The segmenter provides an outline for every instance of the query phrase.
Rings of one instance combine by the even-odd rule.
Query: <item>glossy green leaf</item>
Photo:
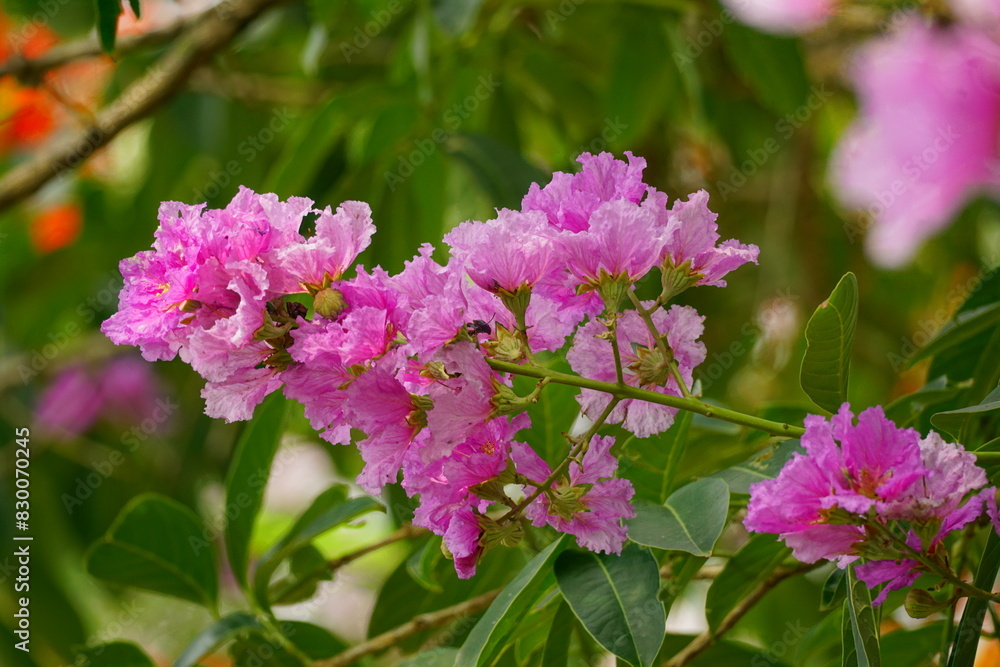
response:
[[[93,576],[109,581],[184,599],[212,608],[216,606],[218,585],[213,547],[204,538],[205,526],[192,511],[172,499],[152,494],[144,494],[133,499],[121,512],[102,539],[91,548],[87,556],[87,569]]]
[[[871,600],[871,593],[867,585],[856,578],[854,567],[850,566],[847,573],[847,590],[846,609],[849,615],[853,640],[859,667],[881,667],[881,657],[879,643],[879,630]]]
[[[746,461],[722,471],[712,476],[726,482],[729,487],[731,493],[749,494],[751,485],[760,481],[774,478],[795,453],[803,451],[799,439],[787,439],[774,442],[763,450]]]
[[[975,598],[968,598],[961,619],[955,633],[946,667],[974,667],[980,639],[983,623],[988,613],[988,602]],[[1000,565],[1000,538],[994,530],[989,530],[987,539],[973,583],[977,587],[986,590],[992,590]]]
[[[502,591],[475,625],[460,649],[456,664],[474,667],[491,664],[503,649],[510,634],[546,588],[546,581],[550,577],[553,563],[564,547],[567,536],[561,535],[558,539],[532,558]]]
[[[136,644],[124,641],[115,641],[87,648],[78,652],[75,663],[80,667],[155,667],[153,660]]]
[[[346,500],[346,492],[342,486],[335,486],[321,494],[288,531],[259,561],[254,576],[254,594],[259,603],[267,608],[270,604],[266,596],[273,573],[282,561],[317,537],[362,515],[375,510],[384,510],[383,506],[371,497],[362,497]]]
[[[636,667],[646,667],[653,664],[664,636],[666,618],[662,603],[658,600],[659,582],[659,570],[656,560],[646,549],[630,544],[624,548],[620,556],[576,551],[566,551],[556,560],[555,571],[560,590],[582,626],[603,646],[623,660]]]
[[[1000,324],[1000,302],[982,306],[959,313],[954,319],[944,326],[935,335],[925,346],[908,359],[908,364],[912,365],[922,359],[939,354],[944,351],[959,345],[976,335]]]
[[[716,629],[729,612],[752,590],[767,578],[790,554],[791,550],[783,545],[773,535],[761,534],[752,537],[728,562],[709,588],[706,601],[706,615],[710,628]]]
[[[98,32],[102,48],[105,52],[110,53],[114,50],[116,40],[118,19],[122,12],[121,0],[96,0],[97,20]]]
[[[172,667],[193,667],[203,658],[216,650],[226,642],[241,634],[252,630],[263,631],[263,627],[255,616],[245,612],[235,612],[222,618],[206,628],[193,639],[175,661]]]
[[[280,393],[273,393],[257,409],[253,418],[245,427],[237,443],[226,481],[226,507],[230,508],[231,516],[225,525],[225,542],[232,571],[237,581],[245,591],[248,587],[248,573],[249,553],[255,521],[259,512],[274,456],[279,446],[288,410],[288,403]]]
[[[817,308],[807,324],[805,332],[807,344],[800,371],[800,385],[817,406],[834,414],[847,399],[851,351],[858,313],[858,286],[854,274],[850,272],[844,275],[827,300]]]
[[[662,506],[647,502],[635,502],[636,517],[628,521],[628,538],[637,543],[661,549],[683,551],[700,556],[708,556],[725,527],[729,505],[729,488],[724,481],[714,478],[706,478],[687,485],[672,494]]]
[[[981,404],[954,410],[936,413],[931,418],[931,422],[936,428],[953,436],[959,442],[966,443],[966,434],[971,422],[978,419],[1000,411],[1000,387],[994,390],[983,400]]]

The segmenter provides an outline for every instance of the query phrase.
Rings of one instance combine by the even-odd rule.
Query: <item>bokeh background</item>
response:
[[[902,361],[981,287],[1000,254],[1000,208],[985,199],[974,200],[902,270],[877,270],[863,252],[866,215],[838,209],[829,187],[828,156],[857,109],[844,75],[855,46],[884,32],[896,6],[881,2],[845,5],[834,22],[801,38],[770,36],[727,19],[715,2],[679,0],[388,0],[288,2],[261,17],[152,114],[0,216],[0,508],[12,506],[14,429],[31,428],[33,655],[11,649],[12,569],[0,560],[0,662],[10,666],[72,664],[72,647],[98,640],[133,638],[166,664],[209,619],[204,611],[164,598],[113,589],[85,574],[82,557],[129,499],[147,490],[166,494],[202,513],[209,541],[220,540],[222,483],[240,425],[213,421],[202,415],[201,379],[179,361],[147,364],[133,348],[115,348],[97,329],[117,305],[118,261],[150,246],[161,200],[224,206],[240,185],[281,196],[308,196],[324,207],[349,199],[370,202],[379,231],[360,263],[398,271],[422,243],[440,244],[442,233],[466,219],[489,219],[494,207],[517,207],[530,182],[546,182],[552,170],[572,170],[579,152],[630,151],[647,159],[646,181],[677,199],[706,188],[724,236],[761,246],[760,264],[733,273],[728,288],[691,290],[679,298],[706,315],[708,359],[698,374],[706,397],[738,408],[796,415],[809,406],[797,383],[804,322],[847,270],[857,274],[861,300],[852,372],[852,399],[857,407],[888,402],[925,384],[929,368]],[[8,169],[85,127],[90,116],[151,68],[176,39],[163,31],[208,9],[206,3],[144,0],[141,21],[126,13],[119,26],[120,46],[141,35],[158,36],[144,45],[79,59],[39,76],[0,79],[0,169]],[[344,568],[319,604],[288,612],[315,621],[351,642],[364,637],[369,626],[390,627],[393,616],[445,604],[429,598],[400,611],[399,568],[411,549],[401,544]],[[279,457],[258,536],[263,547],[333,480],[353,480],[361,464],[353,449],[327,446],[297,414]],[[0,21],[5,65],[95,37],[91,2],[6,0]],[[782,586],[739,625],[736,636],[761,648],[775,647],[791,622],[811,631],[819,624],[817,581],[797,580]],[[689,447],[687,475],[744,459],[755,445],[699,422],[702,445]],[[392,516],[328,536],[320,545],[331,558],[392,529]],[[796,640],[796,646],[763,654],[771,664],[823,665],[840,655],[828,646]],[[693,603],[670,616],[679,633],[701,630],[696,585]],[[12,526],[3,517],[0,542],[9,543]]]

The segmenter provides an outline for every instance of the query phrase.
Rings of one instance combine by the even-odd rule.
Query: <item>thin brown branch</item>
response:
[[[727,632],[747,613],[772,589],[784,580],[815,568],[819,564],[807,564],[794,568],[777,570],[755,588],[730,611],[715,630],[707,630],[690,642],[687,646],[662,665],[662,667],[682,667],[713,645],[721,636]]]
[[[362,557],[378,550],[384,547],[404,540],[421,536],[428,533],[427,529],[411,525],[407,525],[398,529],[380,541],[367,545],[345,555],[329,560],[327,564],[329,570],[334,571]]]
[[[482,610],[489,606],[498,595],[501,589],[496,589],[461,603],[436,611],[418,615],[408,622],[349,649],[329,659],[314,662],[312,667],[347,667],[365,656],[382,651],[393,646],[404,639],[427,629],[443,625],[453,620],[467,616]]]
[[[150,114],[169,99],[184,86],[194,71],[231,42],[241,30],[263,12],[284,0],[232,0],[203,15],[202,19],[181,37],[159,61],[153,65],[145,75],[134,82],[114,101],[95,115],[92,125],[71,140],[60,144],[17,166],[0,179],[0,213],[36,191],[56,176],[79,165],[98,149],[106,145],[123,130]]]
[[[36,85],[46,72],[76,61],[96,57],[115,57],[166,43],[179,35],[192,25],[198,22],[202,15],[184,18],[170,25],[136,35],[119,36],[114,54],[110,56],[104,53],[96,35],[69,42],[58,44],[39,56],[29,59],[17,54],[12,55],[6,63],[0,65],[0,77],[10,75],[14,76],[27,85]]]
[[[285,105],[299,107],[315,106],[323,101],[336,89],[336,85],[303,81],[296,81],[278,77],[227,71],[223,72],[211,67],[201,67],[191,78],[189,87],[197,92],[235,100],[250,106]]]

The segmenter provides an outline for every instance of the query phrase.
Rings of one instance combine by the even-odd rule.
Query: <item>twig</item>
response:
[[[327,562],[327,566],[330,571],[334,571],[360,558],[384,547],[404,540],[421,536],[428,533],[427,529],[411,525],[407,525],[398,529],[380,541],[367,545],[345,555],[332,559]]]
[[[0,76],[13,75],[27,85],[33,85],[39,82],[44,74],[48,71],[79,60],[95,57],[111,57],[104,53],[95,34],[85,38],[56,45],[37,57],[28,59],[16,54],[0,67]],[[166,43],[200,20],[205,15],[216,10],[212,9],[198,16],[188,17],[167,26],[141,34],[122,36],[118,38],[114,56],[117,56]]]
[[[312,667],[347,667],[363,657],[389,648],[406,638],[427,629],[443,625],[451,621],[477,612],[488,607],[499,594],[501,589],[496,589],[456,605],[436,611],[418,615],[408,622],[349,649],[329,659],[314,662]]]
[[[297,107],[307,107],[319,104],[336,89],[336,85],[296,81],[283,78],[229,71],[222,72],[210,67],[202,67],[191,77],[190,88],[198,92],[233,99],[248,105],[285,105]]]
[[[95,115],[92,125],[77,136],[42,153],[33,159],[17,166],[0,179],[0,212],[5,210],[39,189],[52,178],[80,164],[96,150],[107,144],[123,130],[151,113],[175,94],[187,81],[194,71],[225,46],[247,25],[263,12],[284,0],[233,0],[210,12],[187,32],[144,76],[135,81],[113,102]]]
[[[804,435],[805,428],[761,418],[706,403],[694,397],[680,397],[670,394],[664,394],[627,385],[622,388],[614,383],[591,379],[538,366],[520,365],[487,357],[487,364],[496,371],[536,378],[548,377],[554,383],[595,390],[622,399],[634,399],[686,410],[709,417],[745,426],[778,436],[792,437]]]
[[[693,640],[683,649],[666,662],[662,667],[682,667],[713,645],[722,635],[728,631],[775,586],[786,579],[818,567],[819,564],[807,564],[795,568],[776,571],[760,584],[736,605],[726,616],[715,630],[707,630]]]

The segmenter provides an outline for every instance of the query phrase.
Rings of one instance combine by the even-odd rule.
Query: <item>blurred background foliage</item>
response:
[[[857,273],[861,299],[851,387],[855,410],[914,391],[928,380],[928,362],[907,369],[901,361],[949,319],[1000,255],[1000,216],[992,203],[977,200],[904,271],[877,272],[861,253],[863,220],[833,207],[826,182],[827,155],[855,110],[842,74],[853,46],[882,29],[889,6],[847,7],[843,21],[802,39],[768,36],[724,19],[716,3],[681,0],[413,0],[310,1],[287,3],[261,17],[151,117],[140,121],[87,161],[0,217],[1,427],[0,497],[10,506],[14,428],[32,427],[33,655],[12,650],[10,561],[0,573],[0,660],[11,666],[70,664],[73,646],[117,637],[135,639],[162,661],[174,656],[207,620],[206,612],[163,598],[110,589],[84,573],[81,557],[129,499],[146,490],[164,493],[210,517],[219,517],[223,476],[240,426],[217,423],[202,415],[201,380],[179,361],[147,365],[156,376],[150,400],[138,411],[102,403],[78,430],[60,433],[35,419],[44,395],[70,369],[91,378],[58,400],[54,414],[66,418],[99,392],[103,372],[114,358],[140,358],[134,349],[115,349],[96,329],[116,308],[120,259],[148,247],[164,199],[224,207],[241,183],[259,192],[311,197],[322,207],[353,199],[370,202],[379,231],[360,263],[398,272],[422,243],[440,244],[441,234],[465,219],[488,219],[494,207],[516,207],[531,182],[545,181],[552,170],[571,170],[580,151],[630,151],[647,159],[646,181],[677,199],[703,187],[710,192],[722,235],[761,246],[760,266],[738,271],[726,289],[690,290],[679,299],[705,314],[708,357],[698,376],[709,400],[797,420],[809,407],[797,381],[804,322],[847,269]],[[374,634],[424,610],[442,607],[510,579],[504,554],[493,553],[472,582],[458,583],[446,562],[436,569],[447,592],[433,595],[406,574],[407,545],[399,545],[367,558],[336,575],[345,582],[310,618],[350,640]],[[67,78],[87,91],[69,102],[50,79],[31,86],[5,76],[0,98],[7,125],[23,108],[19,87],[38,93],[37,141],[7,133],[0,151],[5,168],[27,158],[47,142],[78,131],[89,115],[153,65],[165,46],[155,45],[115,56],[97,56]],[[288,460],[271,482],[258,548],[270,543],[312,497],[335,479],[352,480],[361,465],[353,449],[326,446],[296,414],[283,451]],[[817,580],[798,580],[784,584],[736,628],[738,639],[766,649],[782,641],[786,620],[814,634],[766,664],[824,665],[839,657],[838,645],[822,643],[821,624],[839,642],[837,613],[820,623]],[[5,29],[15,37],[43,15],[56,43],[85,39],[95,23],[90,2],[7,0]],[[764,443],[736,429],[696,418],[692,444],[678,476],[705,475],[744,459]],[[383,534],[400,516],[333,533],[320,546],[329,558]],[[564,431],[575,415],[572,395],[564,391],[537,409],[535,430]],[[158,29],[179,15],[171,0],[143,0],[146,23],[124,18],[120,35]],[[747,664],[748,655],[733,643],[700,664]],[[974,376],[975,360],[948,377],[952,383]],[[693,633],[700,621],[673,616],[671,621]],[[157,400],[170,407],[162,421],[150,416]],[[218,521],[205,527],[210,540],[219,540]],[[11,529],[4,518],[0,542],[8,543]],[[580,652],[595,650],[577,637]]]

